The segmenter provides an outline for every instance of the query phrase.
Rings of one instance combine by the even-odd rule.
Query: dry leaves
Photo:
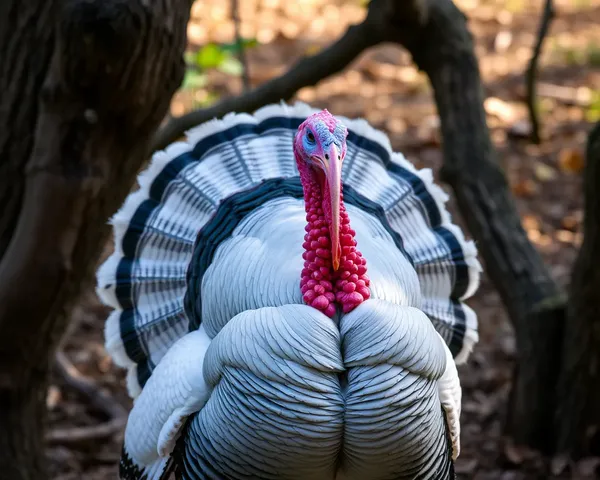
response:
[[[530,178],[524,178],[511,185],[512,193],[518,197],[531,197],[535,195],[539,189],[537,183]]]
[[[559,153],[559,166],[563,172],[572,173],[580,173],[583,169],[585,164],[584,157],[583,153],[581,149],[571,148],[563,148]]]

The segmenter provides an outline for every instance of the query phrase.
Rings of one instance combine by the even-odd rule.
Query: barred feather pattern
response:
[[[379,332],[343,333],[352,316],[316,321],[303,307],[299,286],[304,215],[301,186],[291,146],[297,126],[315,110],[304,104],[283,104],[267,106],[253,114],[233,114],[204,124],[189,132],[187,141],[176,143],[154,156],[151,165],[139,178],[140,187],[114,217],[115,252],[98,271],[98,295],[113,308],[105,327],[106,347],[116,363],[128,370],[127,387],[133,399],[146,392],[143,412],[135,418],[155,419],[170,415],[167,424],[152,427],[160,432],[158,452],[168,456],[189,414],[193,415],[177,445],[188,478],[248,478],[250,471],[262,478],[286,478],[276,460],[282,454],[298,472],[311,471],[311,478],[330,478],[338,461],[347,478],[357,478],[374,464],[382,469],[379,478],[403,478],[394,461],[402,463],[408,478],[434,478],[449,463],[444,422],[436,385],[447,360],[429,364],[429,371],[411,369],[424,358],[397,358],[388,341],[374,364],[349,363],[345,341],[355,337],[376,350],[369,338],[383,338],[397,329],[398,308],[412,308],[413,325],[428,324],[430,331],[403,327],[401,338],[423,335],[423,341],[438,349],[441,338],[457,364],[465,361],[478,338],[476,314],[463,302],[477,290],[481,268],[473,245],[452,222],[444,206],[447,196],[434,182],[430,170],[417,171],[401,154],[392,152],[388,138],[362,120],[339,119],[349,128],[348,145],[342,173],[344,198],[360,248],[368,262],[373,302],[390,311]],[[373,406],[371,424],[383,428],[401,408],[430,423],[433,455],[422,457],[425,447],[411,453],[403,450],[387,464],[375,460],[394,443],[393,435],[381,443],[361,435],[364,404]],[[210,343],[204,358],[204,385],[195,384],[194,391],[210,391],[210,398],[197,413],[188,410],[197,399],[185,399],[180,388],[159,389],[164,375],[185,359],[184,352],[165,357],[175,344],[202,326]],[[154,464],[144,466],[140,458],[156,458],[149,445],[134,459],[126,441],[124,457],[133,478],[159,478],[167,464],[159,456]],[[291,350],[301,351],[315,339],[307,334],[311,317],[330,343],[318,366],[304,358],[289,358]],[[254,420],[264,427],[256,435],[279,428],[277,455],[264,449],[251,432]],[[277,349],[270,340],[272,332],[283,329],[305,341]],[[223,458],[235,459],[245,447],[264,453],[236,468],[234,460],[225,472]],[[278,378],[253,362],[260,351],[280,369]],[[293,463],[300,444],[315,454],[313,464]],[[411,438],[415,423],[398,421],[397,439]],[[272,404],[279,405],[278,415],[293,410],[286,427],[276,427]],[[281,432],[289,434],[294,429],[304,432],[292,446],[281,440]],[[295,318],[305,331],[294,332],[289,319]],[[288,405],[295,398],[307,403],[295,410]],[[234,419],[226,414],[228,407],[244,413]],[[342,445],[338,435],[344,428],[350,439]],[[395,407],[385,401],[385,392],[397,400]],[[380,384],[369,401],[369,385]],[[295,374],[299,383],[292,387],[286,383]],[[360,320],[348,332],[361,331]],[[322,425],[313,426],[312,418],[322,418]],[[250,347],[254,355],[239,356]],[[372,451],[365,458],[355,452]],[[252,338],[250,346],[238,342]],[[416,394],[422,401],[412,404]]]
[[[418,309],[381,300],[368,300],[342,319],[339,329],[320,312],[304,305],[290,305],[249,310],[239,314],[226,324],[211,343],[205,359],[205,378],[214,389],[206,407],[192,416],[180,446],[184,479],[233,479],[241,478],[282,479],[403,479],[424,478],[440,480],[450,478],[444,474],[451,463],[452,450],[447,448],[446,426],[436,384],[446,369],[445,347],[428,318]],[[347,386],[338,380],[343,371]]]
[[[230,195],[254,188],[270,178],[297,178],[298,173],[290,146],[296,129],[306,116],[317,111],[304,104],[288,105],[283,104],[264,107],[253,115],[231,114],[222,119],[208,122],[189,132],[187,142],[178,142],[155,154],[151,165],[139,178],[140,189],[131,195],[112,221],[115,233],[115,252],[98,271],[98,295],[114,309],[105,326],[106,346],[117,364],[129,370],[128,386],[131,396],[136,396],[156,365],[173,343],[190,329],[190,319],[182,304],[187,288],[186,275],[192,256],[197,235],[217,213],[218,208]],[[447,195],[433,183],[430,169],[418,171],[401,154],[392,152],[388,138],[365,121],[340,118],[349,129],[348,148],[342,173],[343,182],[361,196],[375,204],[396,235],[400,237],[404,250],[417,272],[423,297],[423,308],[448,344],[458,362],[464,361],[478,337],[475,313],[462,301],[471,296],[477,288],[481,269],[474,244],[465,240],[461,230],[453,224],[444,205]]]

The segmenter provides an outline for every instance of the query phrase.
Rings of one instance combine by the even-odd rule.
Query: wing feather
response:
[[[202,408],[210,396],[210,389],[204,380],[203,369],[204,357],[211,342],[203,327],[186,335],[176,342],[159,363],[142,392],[135,402],[129,417],[125,433],[125,450],[133,462],[141,467],[148,466],[171,453],[180,430],[188,416]]]

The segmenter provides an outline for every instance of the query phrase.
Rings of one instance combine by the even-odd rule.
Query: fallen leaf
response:
[[[522,218],[522,224],[524,229],[527,230],[539,230],[540,228],[540,223],[538,219],[538,218],[533,215],[529,214],[524,214]]]
[[[515,195],[519,197],[527,197],[532,196],[536,193],[538,189],[537,185],[533,180],[529,179],[525,179],[520,181],[519,181],[512,185],[512,190]]]
[[[571,173],[578,173],[582,171],[584,167],[584,160],[582,151],[579,149],[569,148],[565,148],[560,151],[559,156],[559,165],[560,169],[564,172]]]
[[[541,234],[540,230],[536,229],[527,229],[526,232],[529,240],[535,243],[536,243],[540,240]]]
[[[505,30],[498,33],[495,38],[494,43],[494,48],[498,53],[502,53],[506,51],[511,45],[513,40],[513,36],[511,32],[507,30]]]
[[[98,370],[103,373],[107,373],[110,369],[112,366],[112,358],[108,355],[103,355],[98,359],[97,364]]]
[[[552,180],[557,177],[557,172],[551,167],[541,162],[536,162],[534,170],[535,175],[540,181],[544,182]]]
[[[565,229],[573,231],[577,229],[579,225],[582,221],[582,216],[580,211],[580,215],[574,214],[567,215],[561,219],[561,226]]]
[[[556,235],[557,240],[563,243],[574,243],[574,239],[575,237],[573,232],[568,230],[557,230],[555,235]]]

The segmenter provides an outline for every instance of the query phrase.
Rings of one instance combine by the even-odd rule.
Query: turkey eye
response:
[[[307,136],[307,140],[308,138],[309,143],[315,143],[315,138],[312,132],[308,131]]]

